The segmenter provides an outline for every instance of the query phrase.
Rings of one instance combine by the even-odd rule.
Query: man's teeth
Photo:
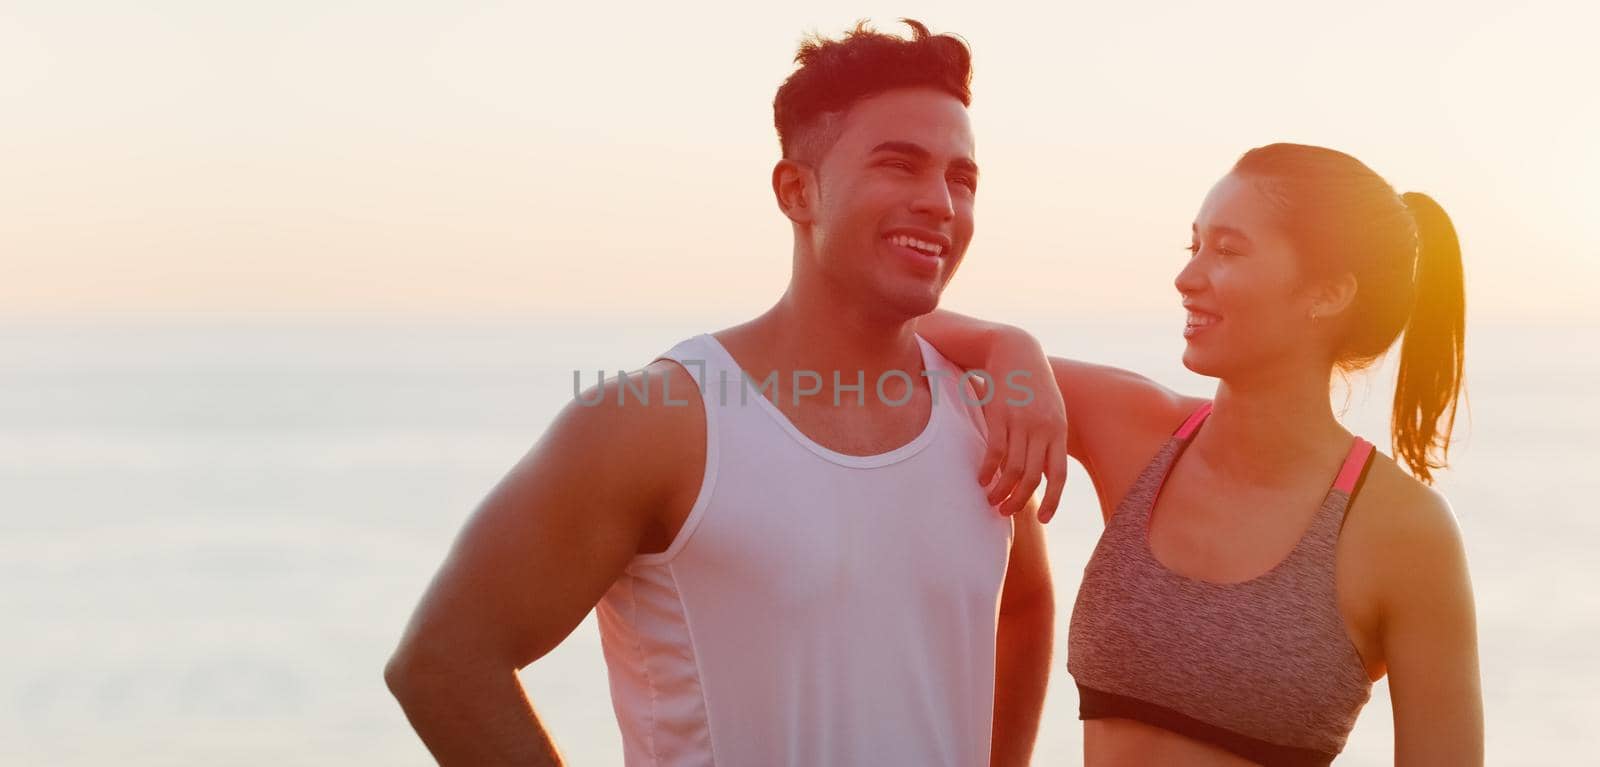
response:
[[[901,235],[889,237],[890,241],[894,244],[917,249],[936,257],[942,254],[943,247],[939,244],[926,242],[909,236]]]
[[[1190,312],[1187,316],[1187,320],[1186,324],[1193,327],[1203,327],[1211,325],[1218,321],[1218,318],[1212,315],[1200,314]]]

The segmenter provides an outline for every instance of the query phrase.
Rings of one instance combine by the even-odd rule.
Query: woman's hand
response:
[[[1038,510],[1039,521],[1046,522],[1054,515],[1063,491],[1067,468],[1067,421],[1065,405],[1049,361],[1037,339],[1020,330],[1011,327],[995,333],[983,369],[988,375],[989,402],[982,407],[988,428],[988,448],[977,479],[988,491],[988,501],[1008,517],[1023,508],[1044,478],[1046,490]]]

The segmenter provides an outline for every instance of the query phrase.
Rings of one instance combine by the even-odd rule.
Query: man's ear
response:
[[[1321,282],[1313,293],[1310,311],[1312,319],[1335,317],[1350,307],[1353,303],[1358,291],[1358,283],[1352,273],[1346,272],[1338,277]]]
[[[778,161],[772,172],[772,186],[780,210],[794,223],[809,224],[814,220],[816,200],[816,175],[810,166],[785,158]]]

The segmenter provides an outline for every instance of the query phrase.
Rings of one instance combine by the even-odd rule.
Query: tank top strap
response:
[[[707,390],[708,384],[715,381],[717,371],[726,370],[723,361],[706,342],[703,334],[684,339],[667,350],[657,354],[653,361],[666,359],[676,362],[687,371],[699,390],[704,394]]]
[[[679,363],[696,383],[706,408],[723,411],[723,418],[764,418],[755,400],[766,398],[762,391],[773,390],[783,382],[772,378],[760,380],[753,379],[741,369],[737,362],[710,333],[703,333],[686,339],[659,355],[656,359],[670,359]]]

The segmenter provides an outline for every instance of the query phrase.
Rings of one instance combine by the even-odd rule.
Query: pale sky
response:
[[[1600,273],[1600,109],[1592,93],[1600,62],[1587,3],[1315,3],[1030,4],[1024,12],[986,3],[792,2],[775,9],[745,2],[692,11],[680,3],[465,3],[461,2],[81,3],[10,1],[0,11],[0,266],[0,312],[53,315],[115,312],[652,315],[755,314],[779,295],[789,272],[790,229],[772,202],[767,176],[778,154],[770,103],[804,31],[837,34],[862,17],[889,31],[903,15],[966,38],[975,53],[973,120],[984,174],[975,241],[944,305],[989,316],[1142,317],[1177,311],[1172,281],[1200,198],[1243,150],[1276,140],[1320,144],[1355,154],[1401,189],[1429,192],[1454,216],[1465,250],[1470,312],[1477,319],[1600,320],[1600,302],[1583,300]]]

